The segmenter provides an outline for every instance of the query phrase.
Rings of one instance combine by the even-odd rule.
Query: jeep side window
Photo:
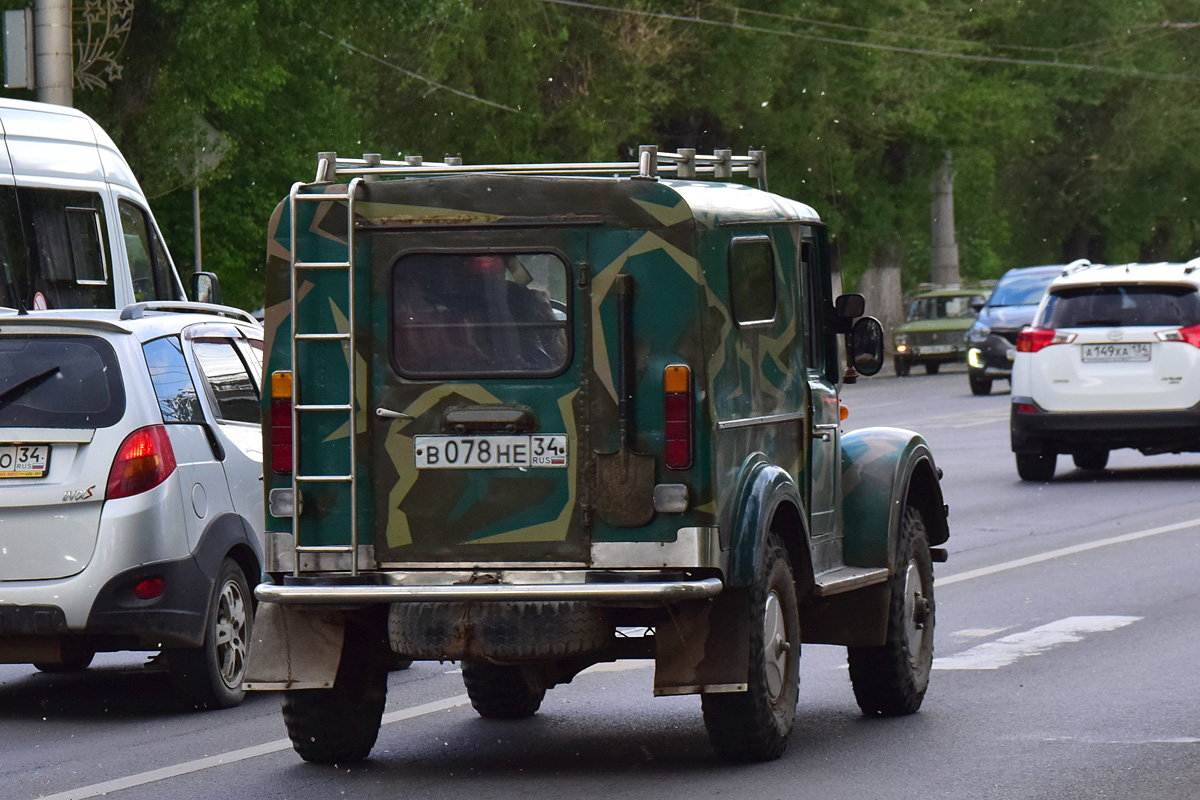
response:
[[[183,354],[181,342],[177,336],[167,336],[144,343],[143,349],[160,410],[165,423],[194,423],[205,421],[198,400],[197,392]]]
[[[557,255],[542,253],[419,253],[402,256],[393,266],[391,291],[392,363],[401,375],[412,378],[477,377],[508,375],[552,376],[562,371],[570,361],[568,266]]]
[[[183,299],[173,278],[172,269],[164,247],[149,222],[146,212],[129,201],[121,200],[119,204],[122,230],[127,252],[136,301],[155,300],[179,300]]]
[[[776,310],[776,288],[773,250],[769,238],[764,237],[741,237],[733,239],[731,243],[729,263],[730,275],[730,288],[734,317],[740,326],[768,324],[774,321]]]

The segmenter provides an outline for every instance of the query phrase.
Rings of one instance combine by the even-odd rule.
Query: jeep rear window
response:
[[[67,428],[99,428],[113,425],[122,418],[125,408],[125,395],[116,355],[108,343],[97,337],[8,335],[0,337],[0,427]]]
[[[417,378],[474,377],[510,375],[549,376],[561,372],[570,361],[568,268],[559,256],[547,253],[419,253],[402,256],[394,265],[391,290],[392,364],[402,376]]]
[[[1200,324],[1200,296],[1192,287],[1180,285],[1133,285],[1110,284],[1106,285],[1062,288],[1051,292],[1043,313],[1043,326],[1051,328],[1154,326],[1182,327]]]

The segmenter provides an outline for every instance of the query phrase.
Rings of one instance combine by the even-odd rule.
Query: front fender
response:
[[[739,468],[737,496],[731,525],[729,582],[732,586],[752,586],[763,553],[762,540],[781,504],[791,503],[800,519],[804,521],[803,504],[797,485],[789,473],[768,461],[764,454],[755,452]],[[804,546],[802,542],[785,542],[789,550]]]
[[[903,429],[878,427],[854,431],[842,436],[842,498],[845,563],[852,566],[892,567],[900,521],[906,498],[918,507],[925,519],[931,546],[943,545],[949,534],[937,469],[927,443],[919,434]]]

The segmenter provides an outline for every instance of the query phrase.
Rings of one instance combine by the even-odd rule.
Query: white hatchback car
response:
[[[163,650],[176,693],[192,706],[225,707],[239,703],[252,615],[252,589],[261,579],[263,510],[260,415],[262,329],[249,314],[223,306],[164,302],[134,304],[122,310],[76,310],[0,314],[0,663],[31,663],[46,671],[84,669],[97,651]]]
[[[1011,442],[1021,479],[1044,482],[1053,478],[1058,454],[1071,454],[1077,467],[1087,470],[1104,470],[1111,449],[1134,448],[1145,454],[1200,451],[1200,259],[1184,264],[1084,265],[1068,269],[1051,283],[1031,326],[1019,333],[1012,375]]]

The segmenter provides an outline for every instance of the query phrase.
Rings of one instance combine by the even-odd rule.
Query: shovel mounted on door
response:
[[[649,523],[654,515],[655,460],[652,455],[634,452],[635,434],[634,393],[636,384],[633,319],[634,282],[632,276],[621,274],[616,279],[618,361],[617,376],[619,448],[616,452],[597,454],[597,511],[601,520],[614,527],[638,527]]]

